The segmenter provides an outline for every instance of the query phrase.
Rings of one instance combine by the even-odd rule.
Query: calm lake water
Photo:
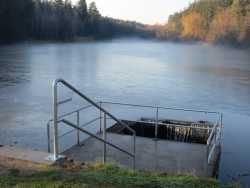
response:
[[[46,123],[51,116],[52,102],[52,89],[51,84],[53,80],[59,77],[66,79],[86,94],[99,101],[99,99],[118,102],[200,109],[224,112],[224,129],[222,160],[220,166],[220,181],[227,182],[234,180],[239,180],[246,185],[250,185],[250,55],[249,50],[244,50],[200,44],[178,44],[136,39],[123,39],[110,41],[82,43],[28,43],[0,47],[0,144],[11,144],[23,147],[46,150],[47,145],[46,136]]]

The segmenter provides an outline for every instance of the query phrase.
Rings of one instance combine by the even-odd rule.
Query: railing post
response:
[[[102,118],[104,118],[103,127],[103,140],[105,141],[103,149],[103,162],[105,165],[106,161],[106,151],[107,147],[106,149],[106,143],[107,139],[106,130],[107,122],[106,113],[104,113],[104,117]]]
[[[59,151],[58,138],[58,107],[57,100],[58,94],[57,85],[58,81],[56,81],[58,80],[54,81],[53,86],[53,108],[54,124],[54,136],[53,134],[54,138],[54,160],[57,160],[58,158]]]
[[[48,153],[52,152],[51,151],[50,142],[50,122],[48,122],[47,127],[47,134],[48,148]]]
[[[209,163],[208,159],[209,161],[209,145],[206,145],[206,153],[207,159],[207,163]]]
[[[157,141],[158,137],[158,120],[159,116],[158,118],[159,114],[159,109],[157,106],[156,112],[156,116],[155,129],[155,138]]]
[[[136,153],[136,134],[134,134],[133,137],[133,155],[134,153],[133,162],[133,168],[135,171],[135,167]]]
[[[100,102],[100,124],[99,131],[101,134],[102,130],[102,111],[101,110],[102,102]]]
[[[80,143],[80,131],[81,130],[77,129],[77,144],[79,147]],[[77,111],[77,126],[80,127],[80,113],[81,112]]]
[[[220,116],[220,146],[222,143],[223,129],[223,113],[221,113]]]

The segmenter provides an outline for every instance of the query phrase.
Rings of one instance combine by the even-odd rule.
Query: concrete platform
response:
[[[9,159],[23,161],[40,164],[51,165],[55,164],[54,163],[53,161],[47,160],[47,159],[50,154],[46,152],[40,151],[36,151],[27,149],[23,149],[10,146],[3,146],[1,147],[0,148],[0,158],[1,160],[5,159]]]
[[[139,170],[161,172],[172,174],[192,175],[202,177],[212,177],[213,167],[208,165],[207,163],[206,146],[199,144],[192,144],[176,142],[161,140],[155,141],[149,138],[137,137],[136,140],[136,169]],[[90,138],[82,142],[82,146],[75,146],[68,150],[63,153],[65,155],[77,161],[96,162],[101,162],[102,160],[103,143],[102,143],[95,139]],[[107,162],[117,164],[122,166],[132,168],[132,158],[125,154],[111,147],[107,146]],[[128,151],[132,151],[132,141],[131,136],[108,133],[107,135],[108,141]]]

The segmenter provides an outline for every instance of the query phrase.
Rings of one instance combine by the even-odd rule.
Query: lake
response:
[[[133,103],[145,105],[156,105],[224,112],[224,132],[222,157],[220,167],[220,175],[219,179],[223,182],[229,182],[233,180],[240,181],[244,184],[250,185],[250,92],[250,55],[249,50],[241,50],[232,48],[202,44],[178,44],[151,40],[129,39],[80,43],[25,43],[13,45],[0,46],[0,120],[1,124],[0,131],[0,144],[9,144],[36,149],[46,150],[47,146],[46,133],[46,123],[51,116],[52,106],[52,80],[61,77],[73,84],[87,95],[97,100],[103,100],[126,103]]]

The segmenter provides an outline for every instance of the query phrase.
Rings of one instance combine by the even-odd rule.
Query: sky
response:
[[[195,0],[86,0],[88,4],[93,1],[95,1],[100,12],[103,16],[107,16],[115,18],[127,20],[136,21],[146,24],[162,24],[166,22],[168,18],[168,16],[174,13],[183,9],[189,5],[189,4]],[[72,0],[74,3],[79,0]]]

